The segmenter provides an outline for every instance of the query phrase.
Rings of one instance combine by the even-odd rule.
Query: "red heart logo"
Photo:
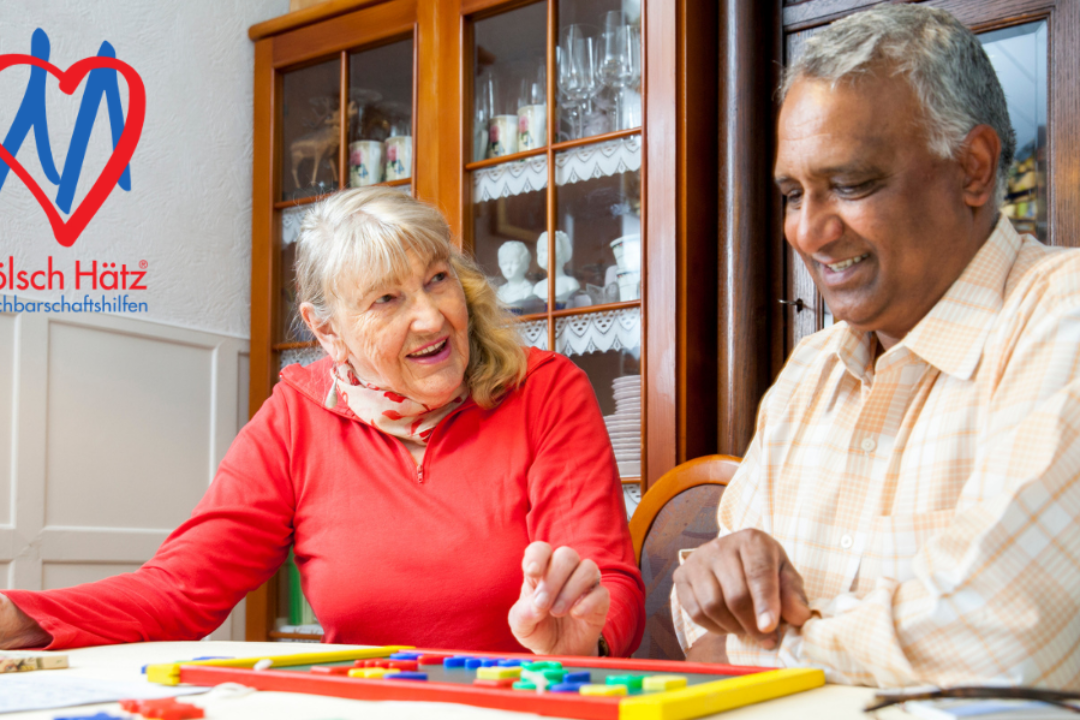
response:
[[[67,95],[72,95],[90,71],[99,68],[111,68],[120,72],[126,80],[129,91],[129,106],[124,128],[111,157],[84,199],[65,223],[37,183],[7,149],[0,145],[0,156],[31,191],[49,219],[56,240],[64,247],[71,247],[110,194],[130,161],[140,137],[145,115],[145,89],[140,77],[131,66],[115,58],[93,57],[79,60],[64,73],[49,63],[31,55],[19,54],[0,55],[0,71],[15,65],[33,65],[44,69],[59,80],[59,89]]]

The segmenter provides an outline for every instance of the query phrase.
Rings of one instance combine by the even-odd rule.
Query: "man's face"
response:
[[[917,100],[907,81],[884,74],[866,76],[855,83],[841,82],[835,87],[817,80],[800,80],[790,89],[780,112],[775,180],[786,199],[784,226],[786,239],[801,256],[834,316],[861,331],[876,331],[886,348],[903,337],[937,302],[963,270],[976,250],[965,245],[972,212],[963,199],[964,174],[958,161],[935,157],[928,148]]]

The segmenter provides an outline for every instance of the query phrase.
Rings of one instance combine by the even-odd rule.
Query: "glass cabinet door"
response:
[[[341,52],[324,61],[282,74],[282,82],[279,199],[275,204],[279,249],[279,278],[274,350],[279,354],[279,368],[297,362],[308,364],[323,354],[298,315],[294,270],[296,242],[307,206],[340,187],[393,186],[411,193],[414,163],[413,142],[414,51],[412,35],[380,41],[377,45]]]
[[[588,374],[603,413],[631,513],[640,497],[643,440],[642,387],[642,271],[645,246],[642,231],[642,119],[640,3],[630,0],[547,0],[470,20],[466,60],[471,72],[465,117],[471,119],[465,174],[469,197],[465,243],[485,271],[504,303],[519,317],[519,329],[527,344],[565,354]]]

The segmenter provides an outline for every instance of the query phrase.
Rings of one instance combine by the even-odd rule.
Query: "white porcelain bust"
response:
[[[531,255],[526,245],[519,241],[508,241],[501,245],[498,252],[498,260],[501,273],[507,282],[497,289],[498,296],[504,303],[511,304],[518,303],[534,296],[533,285],[525,276],[531,262]]]
[[[569,236],[564,231],[556,231],[555,241],[556,249],[555,266],[554,270],[555,280],[556,302],[563,302],[580,289],[579,280],[565,274],[565,264],[572,259],[572,248]],[[547,232],[543,232],[537,240],[537,262],[541,269],[551,272],[548,267],[547,247],[548,243]],[[544,279],[536,284],[533,291],[540,299],[546,300],[548,295],[548,280]]]

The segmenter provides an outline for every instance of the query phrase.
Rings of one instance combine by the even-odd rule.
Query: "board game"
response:
[[[394,700],[448,702],[582,720],[688,720],[818,687],[824,684],[824,673],[816,669],[775,669],[717,664],[609,658],[541,656],[518,654],[420,650],[406,646],[383,647],[268,657],[204,660],[147,666],[146,673],[150,682],[204,686],[238,683],[260,690],[304,693],[371,701]]]

